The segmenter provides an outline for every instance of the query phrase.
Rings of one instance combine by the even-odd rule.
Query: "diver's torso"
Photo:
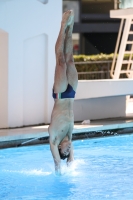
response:
[[[68,138],[71,138],[72,130],[73,130],[74,122],[73,105],[74,99],[56,99],[55,102],[54,107],[52,113],[51,119],[51,123],[49,127],[50,138],[51,136],[54,140],[56,138],[59,144],[63,139],[64,137],[68,136]]]

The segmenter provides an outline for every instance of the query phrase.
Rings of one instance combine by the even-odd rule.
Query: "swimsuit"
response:
[[[70,98],[74,98],[75,97],[75,93],[77,92],[75,92],[70,84],[68,84],[66,91],[61,93],[54,93],[54,89],[53,92],[53,98],[55,99],[59,99]]]

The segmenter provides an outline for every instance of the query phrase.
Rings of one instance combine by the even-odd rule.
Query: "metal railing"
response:
[[[110,72],[112,61],[108,60],[109,61],[89,61],[75,62],[75,65],[77,69],[78,73],[78,79],[81,80],[87,80],[104,79],[111,79]]]
[[[114,9],[119,9],[119,4],[122,2],[118,0],[114,0]]]
[[[112,64],[112,60],[108,60],[106,61],[89,61],[75,62],[75,65],[77,69],[78,73],[78,80],[87,80],[104,79],[112,79],[111,73],[115,72],[114,71],[113,72],[111,68]],[[127,71],[125,67],[125,72],[119,76],[121,77],[119,78],[127,78],[126,73]]]

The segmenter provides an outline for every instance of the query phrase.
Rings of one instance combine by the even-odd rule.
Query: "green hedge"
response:
[[[102,54],[92,55],[76,55],[72,56],[74,57],[74,59],[75,62],[86,61],[102,61],[113,60],[114,54],[113,53],[111,54],[106,54],[100,53]],[[129,58],[129,54],[125,54],[124,59],[128,59]]]

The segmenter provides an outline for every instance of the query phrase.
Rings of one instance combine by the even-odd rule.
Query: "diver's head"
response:
[[[71,142],[69,141],[62,141],[59,146],[59,148],[58,146],[60,158],[64,160],[65,159],[69,157],[70,155],[71,146]]]

